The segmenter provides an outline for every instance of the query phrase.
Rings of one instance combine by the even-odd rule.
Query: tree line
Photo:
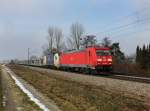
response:
[[[85,35],[85,30],[82,24],[81,24],[77,22],[71,25],[70,30],[69,36],[64,38],[63,30],[57,27],[50,26],[48,29],[48,34],[49,34],[47,38],[48,43],[48,47],[44,48],[44,54],[50,53],[54,51],[61,52],[61,51],[70,50],[77,50],[91,46],[100,46],[109,47],[111,50],[112,55],[113,55],[116,60],[116,62],[120,62],[118,63],[124,62],[125,58],[125,56],[123,52],[121,51],[119,43],[112,43],[109,37],[104,37],[101,42],[98,41],[95,35]]]
[[[51,26],[48,28],[48,36],[47,38],[48,44],[45,48],[45,46],[43,46],[44,54],[48,54],[47,53],[55,51],[60,52],[63,50],[69,50],[74,49],[79,50],[80,48],[80,39],[84,33],[84,29],[83,25],[77,22],[75,23],[73,23],[70,28],[70,32],[69,37],[64,38],[64,35],[62,29],[57,27]]]
[[[145,44],[141,47],[137,46],[136,51],[136,63],[140,65],[142,67],[140,68],[146,69],[150,68],[150,43],[149,45],[145,45]]]
[[[125,61],[125,55],[121,50],[119,42],[116,42],[112,43],[110,39],[108,37],[104,37],[101,43],[101,45],[105,47],[109,47],[111,49],[111,53],[114,59],[114,62],[117,63],[124,63]]]

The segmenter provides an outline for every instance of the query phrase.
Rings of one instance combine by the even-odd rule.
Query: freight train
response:
[[[113,62],[111,52],[110,54],[110,49],[106,47],[90,47],[80,50],[78,50],[63,52],[59,54],[60,53],[52,53],[45,55],[42,62],[40,62],[40,65],[49,67],[50,68],[54,68],[64,70],[76,71],[83,72],[91,73],[91,71],[98,71],[96,72],[103,71],[111,71],[112,69]]]

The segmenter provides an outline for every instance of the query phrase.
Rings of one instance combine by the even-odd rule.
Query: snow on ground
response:
[[[24,87],[24,86],[13,74],[6,66],[5,68],[15,82],[16,85],[26,94],[27,94],[27,95],[30,99],[32,101],[36,104],[44,111],[51,111],[39,100],[28,90]]]

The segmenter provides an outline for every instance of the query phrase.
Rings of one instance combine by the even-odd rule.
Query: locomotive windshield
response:
[[[99,56],[106,56],[111,55],[110,51],[108,50],[96,50],[96,55]]]

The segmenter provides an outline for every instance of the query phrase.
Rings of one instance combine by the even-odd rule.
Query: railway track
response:
[[[133,75],[131,75],[127,73],[122,73],[114,72],[110,72],[110,74],[113,74],[109,76],[110,78],[117,79],[125,80],[138,82],[147,83],[149,84],[150,82],[150,78],[149,77],[145,77]]]
[[[137,82],[146,83],[150,84],[150,77],[138,76],[137,75],[139,74],[131,74],[127,73],[115,72],[101,72],[99,73],[93,73],[88,75],[91,76],[104,77],[108,78],[117,79],[129,81],[133,81]],[[24,65],[26,66],[37,67],[42,68],[49,69],[48,66],[42,66],[28,65]],[[85,75],[85,73],[73,72],[70,71],[70,73],[75,73]],[[51,69],[54,70],[56,69]]]

